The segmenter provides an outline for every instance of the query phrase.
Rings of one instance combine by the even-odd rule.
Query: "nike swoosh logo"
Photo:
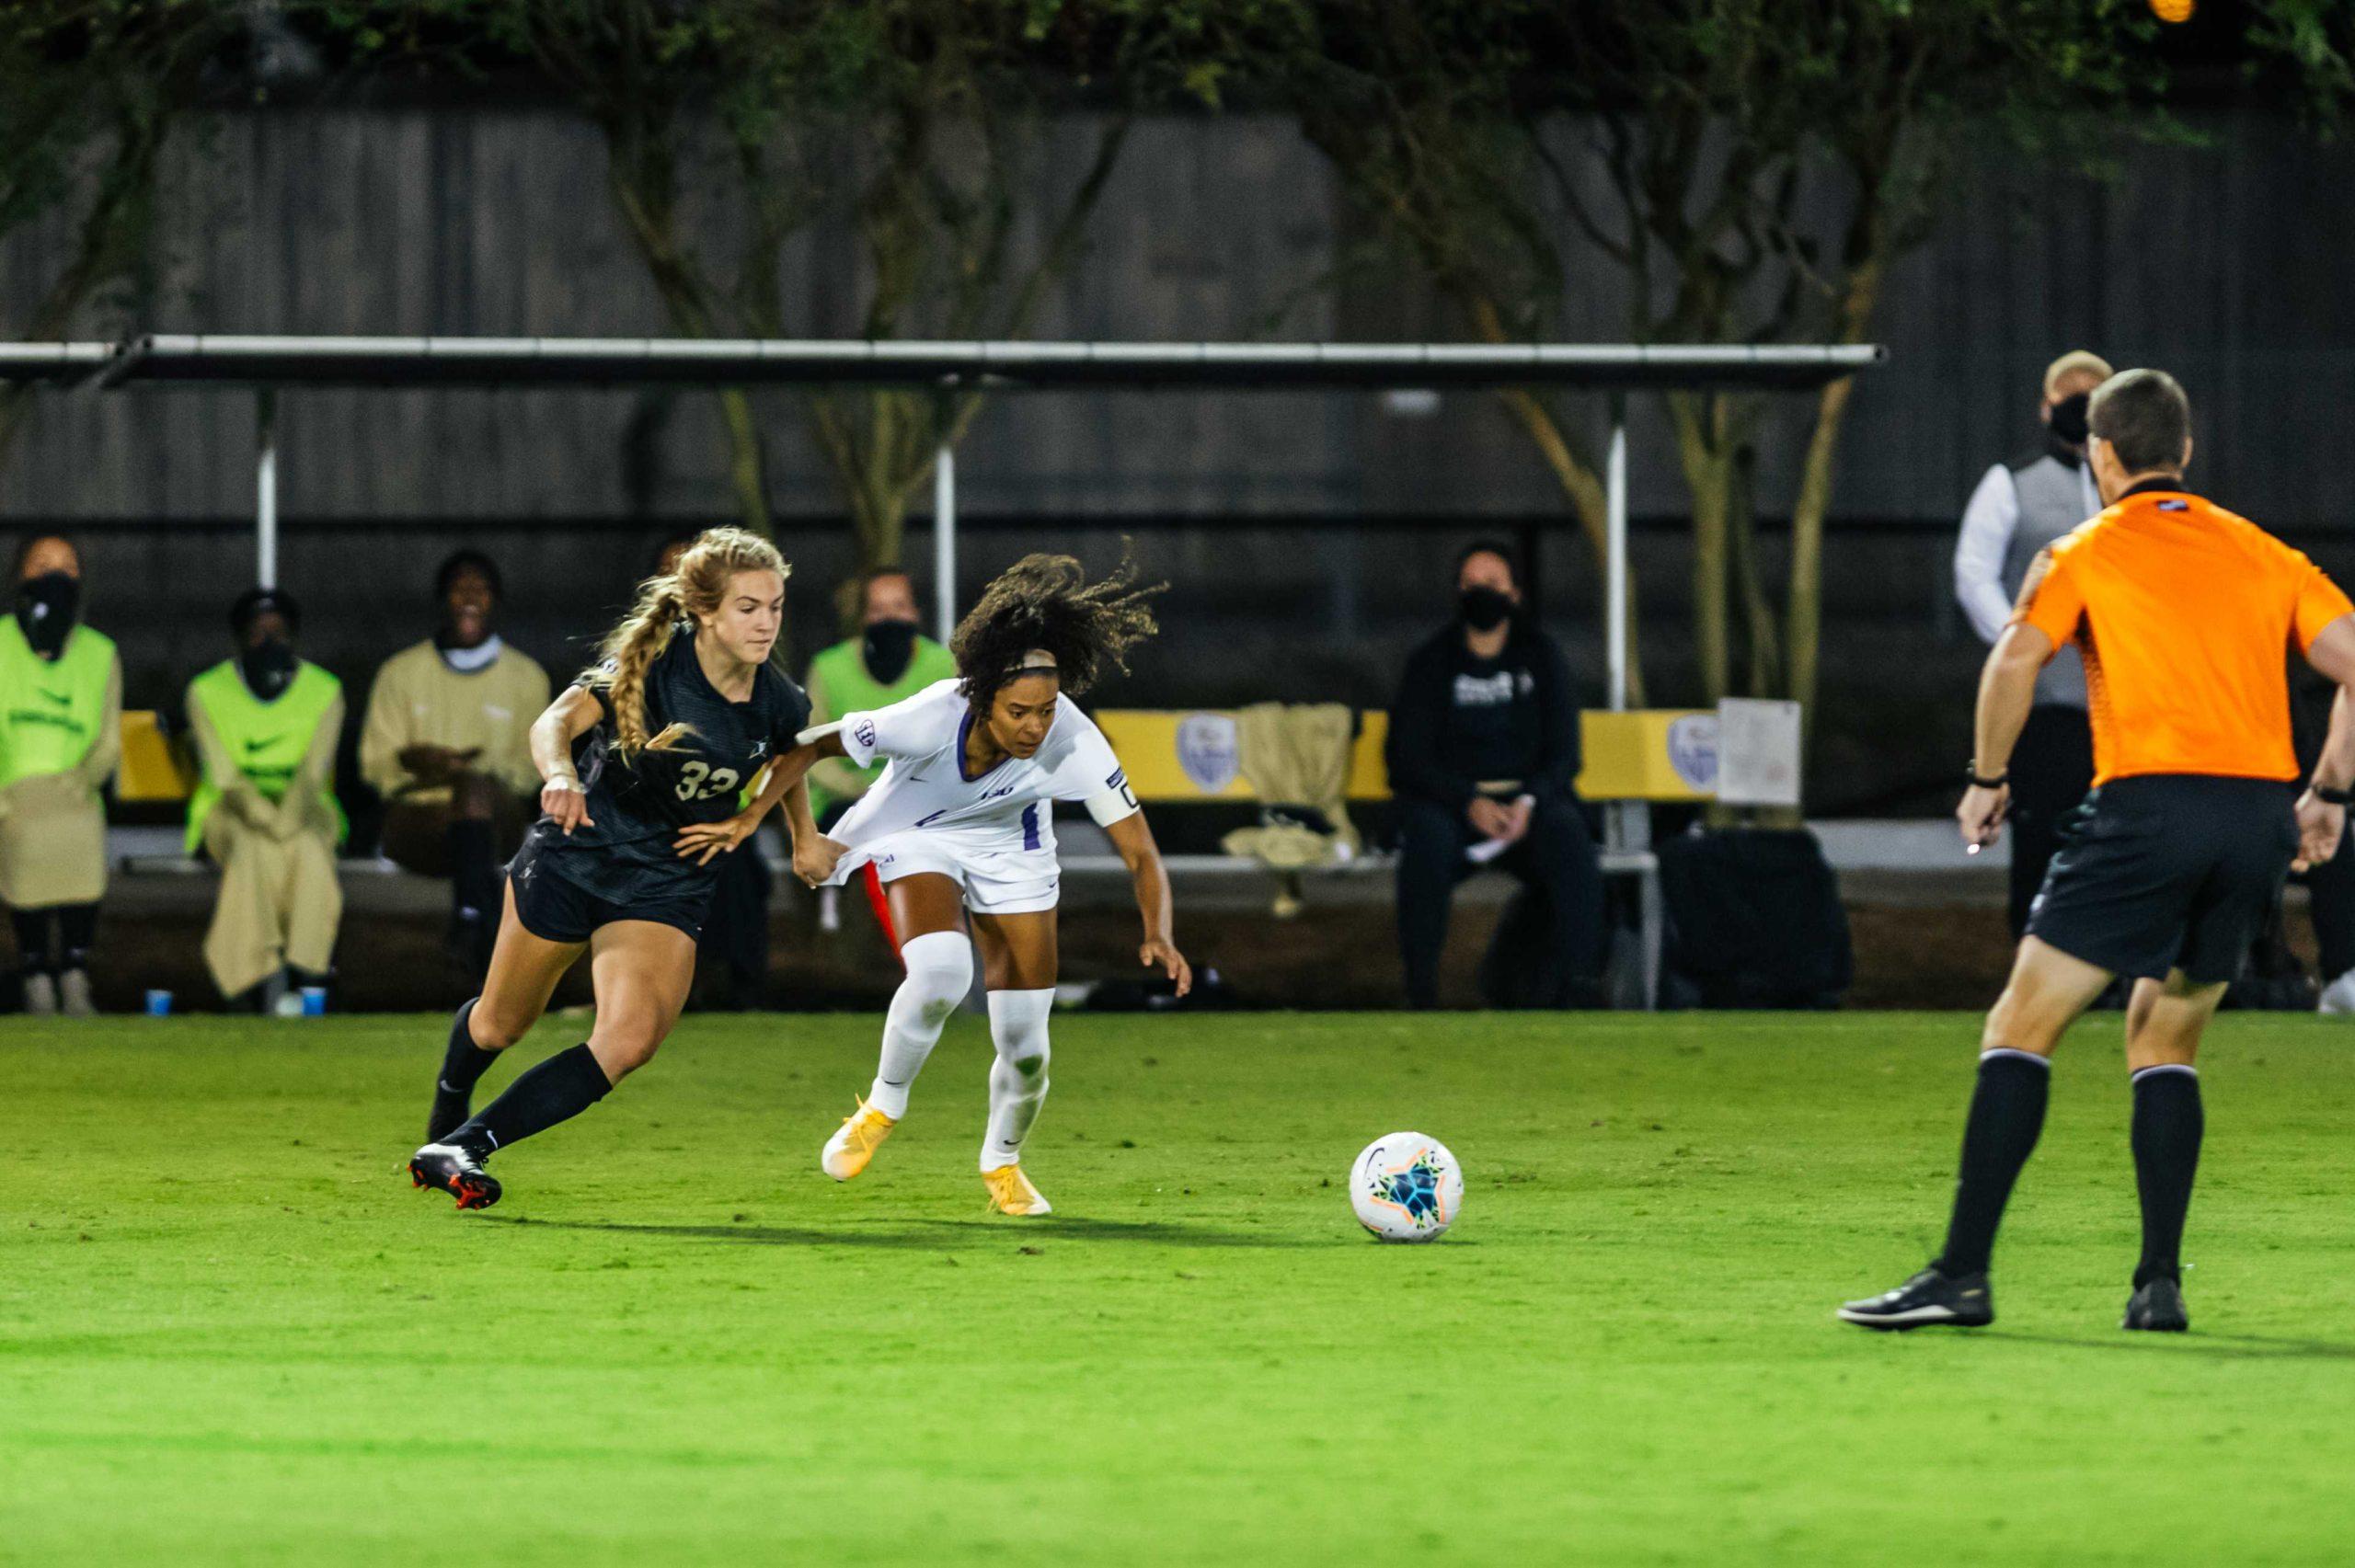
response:
[[[253,754],[268,749],[276,743],[270,738],[258,740],[248,739],[243,742],[244,748],[247,754]]]
[[[447,1093],[457,1093],[461,1092],[454,1087],[449,1084],[443,1080],[437,1080],[437,1085],[441,1092]]]
[[[45,688],[37,688],[41,695],[63,706],[71,706],[73,700],[71,693],[61,693],[50,691]]]

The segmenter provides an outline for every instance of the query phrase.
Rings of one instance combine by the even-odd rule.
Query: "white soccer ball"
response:
[[[1351,1205],[1361,1223],[1378,1239],[1388,1242],[1419,1242],[1434,1241],[1453,1224],[1463,1204],[1464,1185],[1461,1169],[1452,1153],[1437,1140],[1417,1132],[1403,1131],[1388,1135],[1369,1145],[1354,1161],[1350,1180]]]

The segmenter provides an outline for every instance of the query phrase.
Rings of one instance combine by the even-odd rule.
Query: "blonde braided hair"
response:
[[[626,760],[641,750],[670,750],[693,733],[688,726],[675,722],[650,738],[647,735],[644,691],[647,674],[681,624],[716,613],[735,574],[767,570],[786,578],[791,569],[773,542],[741,528],[722,527],[704,531],[679,557],[672,572],[646,578],[632,610],[607,635],[600,647],[601,663],[581,675],[581,685],[609,692],[618,749]]]

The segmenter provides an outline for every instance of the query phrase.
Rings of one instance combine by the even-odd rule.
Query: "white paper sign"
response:
[[[1727,698],[1719,703],[1717,799],[1727,805],[1795,807],[1800,804],[1801,706],[1798,702]]]

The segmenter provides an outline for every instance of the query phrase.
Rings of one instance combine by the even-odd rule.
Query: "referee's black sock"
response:
[[[1987,1271],[1994,1237],[2014,1184],[2037,1143],[2046,1114],[2050,1082],[2050,1062],[2031,1053],[1999,1047],[1982,1054],[1966,1126],[1953,1213],[1945,1250],[1933,1265],[1949,1279]]]
[[[586,1042],[548,1058],[523,1073],[490,1104],[453,1133],[447,1141],[465,1146],[480,1158],[584,1112],[607,1093],[612,1085]]]
[[[2188,1065],[2163,1065],[2142,1069],[2132,1075],[2131,1147],[2136,1168],[2142,1219],[2142,1253],[2132,1281],[2137,1289],[2158,1276],[2180,1279],[2179,1250],[2204,1130],[2204,1112],[2196,1071]]]

